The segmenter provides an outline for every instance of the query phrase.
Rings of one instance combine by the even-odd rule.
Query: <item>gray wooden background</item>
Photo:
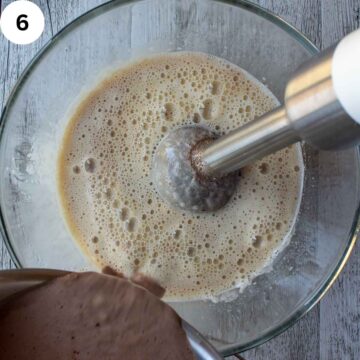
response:
[[[248,360],[317,360],[360,359],[360,242],[358,242],[350,260],[340,277],[324,299],[292,328],[276,338],[257,348],[242,354]],[[285,19],[301,31],[320,48],[325,48],[332,44],[349,32],[360,27],[360,0],[254,0],[254,2],[272,11]],[[26,46],[18,46],[11,44],[0,34],[0,111],[1,111],[10,91],[24,68],[32,58],[49,39],[68,23],[86,11],[109,0],[32,0],[42,8],[46,18],[46,27],[43,36],[33,44]],[[13,264],[0,238],[0,269],[14,268]],[[4,8],[11,0],[0,0],[0,9]]]

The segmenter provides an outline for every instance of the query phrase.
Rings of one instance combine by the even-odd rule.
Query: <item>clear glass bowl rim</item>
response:
[[[345,250],[335,268],[323,285],[315,292],[310,300],[302,305],[300,309],[295,312],[276,326],[252,341],[238,346],[228,346],[222,353],[225,357],[251,349],[262,344],[283,332],[293,325],[316,305],[331,287],[341,272],[349,258],[357,239],[358,234],[360,230],[360,204],[358,204]],[[142,1],[143,0],[111,0],[86,12],[72,21],[62,29],[48,41],[26,67],[13,88],[3,109],[0,119],[0,143],[3,138],[3,133],[10,109],[27,79],[46,53],[50,51],[63,37],[77,27],[89,20],[116,7]],[[319,52],[318,48],[298,30],[286,21],[275,14],[247,0],[212,0],[210,1],[236,6],[249,11],[273,23],[286,32],[312,54],[315,55]],[[12,246],[10,238],[7,232],[3,214],[4,211],[2,202],[0,198],[0,233],[10,255],[17,268],[23,268]],[[356,148],[357,161],[360,163],[360,155],[359,148]]]

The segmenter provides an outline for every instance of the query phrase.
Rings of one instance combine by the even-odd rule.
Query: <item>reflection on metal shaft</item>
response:
[[[217,140],[203,149],[202,160],[205,171],[214,174],[224,174],[238,169],[254,161],[263,157],[299,140],[295,135],[287,118],[284,108],[278,108],[262,117],[245,125],[223,137]]]
[[[353,146],[360,143],[360,125],[347,114],[338,100],[334,90],[331,73],[334,48],[330,48],[315,58],[306,63],[293,75],[286,88],[284,105],[237,129],[202,148],[197,155],[204,174],[221,175],[231,172],[298,141],[302,140],[321,150],[335,150]]]

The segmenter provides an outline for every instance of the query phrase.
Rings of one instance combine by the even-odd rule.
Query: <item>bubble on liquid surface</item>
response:
[[[95,171],[95,159],[91,158],[88,158],[85,162],[85,171],[89,173],[94,173]]]
[[[178,52],[141,60],[118,70],[101,83],[88,96],[83,97],[72,117],[62,143],[58,172],[61,201],[71,233],[84,251],[101,267],[109,265],[128,276],[137,271],[149,275],[160,282],[167,290],[166,297],[172,299],[212,298],[227,289],[247,284],[268,265],[285,244],[293,226],[301,196],[303,168],[299,147],[292,146],[243,169],[237,176],[239,183],[229,201],[216,212],[188,212],[170,206],[158,195],[152,173],[154,155],[161,141],[176,129],[186,126],[202,126],[217,134],[225,133],[278,106],[277,100],[262,84],[239,68],[221,59],[198,53],[184,53]]]

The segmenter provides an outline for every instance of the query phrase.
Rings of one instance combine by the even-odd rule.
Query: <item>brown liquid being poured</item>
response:
[[[67,127],[60,152],[58,166],[59,193],[66,221],[73,236],[85,252],[100,267],[109,265],[129,276],[137,271],[147,274],[166,288],[166,299],[213,298],[227,289],[245,286],[268,265],[286,243],[294,224],[302,191],[303,166],[300,147],[291,146],[242,170],[239,187],[234,196],[225,207],[215,213],[192,214],[173,209],[158,196],[151,177],[152,159],[156,147],[167,132],[177,127],[194,123],[208,127],[218,133],[225,133],[276,107],[279,103],[266,87],[238,67],[224,60],[199,53],[173,53],[160,55],[131,64],[111,74],[80,102]]]
[[[97,360],[101,359],[112,360],[124,359],[133,360],[194,360],[179,318],[173,310],[154,295],[140,286],[136,286],[127,280],[112,276],[93,273],[74,274],[57,279],[17,297],[0,307],[0,358],[22,360],[62,360],[66,359],[83,360]],[[155,289],[158,293],[159,287],[151,283],[150,290]]]

